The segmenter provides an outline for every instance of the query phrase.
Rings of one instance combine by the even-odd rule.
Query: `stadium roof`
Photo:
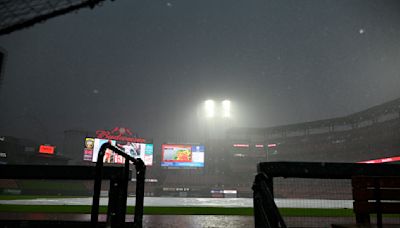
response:
[[[297,131],[306,129],[321,128],[333,126],[350,125],[354,124],[359,123],[366,120],[373,120],[380,116],[391,113],[398,113],[400,116],[400,98],[378,105],[372,107],[368,109],[358,112],[342,117],[306,122],[284,125],[277,126],[264,128],[235,128],[229,129],[227,133],[230,134],[237,132],[245,133],[249,134],[254,133],[252,134],[272,133],[286,131]]]
[[[0,35],[8,34],[21,29],[26,28],[55,17],[66,14],[84,8],[88,7],[92,9],[97,5],[106,0],[2,0],[0,3]]]

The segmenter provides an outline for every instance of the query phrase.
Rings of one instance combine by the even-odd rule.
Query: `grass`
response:
[[[253,208],[246,208],[238,207],[234,208],[216,207],[154,207],[146,206],[144,209],[144,214],[149,215],[232,215],[253,216]],[[84,213],[89,214],[91,211],[91,205],[16,205],[0,204],[0,212],[21,212],[30,213],[34,212],[49,213]],[[353,209],[345,209],[337,208],[339,209],[319,208],[280,208],[281,216],[294,217],[354,217]],[[38,195],[0,195],[0,200],[30,199],[45,198],[61,198],[78,197],[76,196]],[[107,209],[107,206],[100,206],[100,213],[106,213]],[[134,206],[128,206],[127,213],[133,214]],[[384,215],[384,217],[391,217],[400,218],[399,213],[394,215]]]
[[[253,208],[233,208],[211,207],[144,207],[144,214],[149,215],[232,215],[253,216]],[[0,205],[0,212],[24,212],[26,213],[31,212],[54,213],[90,213],[91,209],[91,205],[13,205]],[[293,208],[282,208],[280,210],[283,216],[300,217],[350,217],[354,216],[352,209],[315,209]],[[104,206],[100,206],[100,213],[106,213],[108,207]],[[133,213],[135,207],[129,206],[128,209],[128,213]]]
[[[163,207],[144,207],[144,214],[151,215],[232,215],[253,216],[253,208],[246,208],[238,207],[234,208],[216,207]],[[91,205],[14,205],[0,204],[0,212],[24,212],[28,213],[31,212],[54,213],[91,213]],[[326,216],[331,217],[345,217],[354,216],[352,209],[322,209],[286,208],[280,208],[282,216],[305,217],[307,216],[316,217]],[[0,195],[0,200],[30,199],[45,198],[59,198],[76,197],[76,196],[36,195]],[[107,210],[107,206],[100,206],[100,212],[105,214]],[[128,206],[128,213],[133,213],[134,207],[132,206]]]

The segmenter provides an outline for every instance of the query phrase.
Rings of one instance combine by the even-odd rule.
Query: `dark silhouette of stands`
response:
[[[342,117],[266,128],[234,128],[227,131],[227,140],[223,146],[225,150],[218,153],[228,155],[225,159],[227,179],[230,173],[234,173],[239,184],[250,186],[252,179],[257,172],[255,168],[259,162],[271,161],[312,162],[338,162],[351,163],[382,158],[400,156],[400,98],[370,108],[366,110]],[[309,188],[312,184],[309,180],[298,187],[303,190],[305,195],[307,191],[314,192],[314,188]],[[234,148],[233,145],[238,143],[247,144],[249,148]],[[351,192],[346,191],[342,193],[346,200],[351,197]],[[317,192],[319,196],[324,198],[332,195]],[[337,179],[335,182],[348,186],[350,184]],[[293,180],[276,180],[277,184],[281,182],[289,182]],[[217,159],[213,159],[216,164],[225,164]],[[268,144],[276,144],[275,148],[268,148]],[[255,148],[255,145],[263,145],[264,149]],[[288,194],[277,192],[283,197]],[[316,185],[322,184],[315,180]],[[300,197],[299,193],[294,195]]]

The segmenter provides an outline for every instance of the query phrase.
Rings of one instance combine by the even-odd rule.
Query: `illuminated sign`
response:
[[[87,161],[92,161],[93,157],[93,152],[95,140],[94,138],[86,138],[85,141],[84,156],[84,160]]]
[[[266,145],[268,146],[268,148],[276,147],[278,145],[275,143],[270,144]]]
[[[153,179],[151,178],[147,179],[149,178],[145,178],[145,182],[152,183],[157,183],[158,181],[158,179]],[[131,180],[133,181],[137,181],[136,178],[132,178]]]
[[[223,190],[223,193],[226,194],[237,194],[237,190]]]
[[[46,154],[54,154],[55,150],[55,146],[45,145],[40,145],[39,149],[39,153]]]
[[[134,158],[141,158],[144,162],[146,166],[151,166],[153,163],[153,145],[151,142],[147,144],[145,139],[136,137],[136,135],[132,133],[130,129],[126,128],[115,127],[113,130],[96,130],[96,137],[89,137],[85,138],[83,160],[88,161],[97,162],[98,154],[102,145],[107,142]],[[108,163],[121,164],[125,163],[125,158],[121,155],[120,155],[109,149],[106,149],[103,159],[103,163]]]
[[[400,156],[396,157],[385,158],[372,160],[357,162],[358,163],[374,164],[381,163],[385,163],[397,161],[400,161]]]
[[[174,144],[162,144],[161,165],[162,167],[189,168],[200,168],[204,167],[204,163],[205,145],[188,145],[178,144],[180,145]]]
[[[238,154],[234,154],[234,157],[246,157],[246,155],[239,153]]]
[[[163,187],[163,191],[177,192],[181,192],[183,191],[185,192],[190,191],[190,188],[183,187],[177,188],[167,187]]]
[[[233,147],[240,148],[249,148],[249,144],[234,144]]]
[[[133,135],[129,129],[127,128],[121,128],[117,127],[110,131],[106,130],[97,130],[96,132],[97,138],[101,139],[105,139],[112,140],[129,142],[138,143],[145,143],[146,141],[145,139],[141,138],[133,137]]]
[[[108,142],[119,149],[132,157],[137,158],[141,158],[144,162],[146,166],[152,165],[153,161],[153,144],[137,143],[128,142],[124,141],[118,141],[105,139],[93,138],[86,138],[85,141],[84,155],[83,160],[88,161],[97,162],[98,155],[101,147],[103,144]],[[125,160],[123,156],[116,153],[109,149],[106,149],[103,159],[103,162],[106,163],[125,164]]]

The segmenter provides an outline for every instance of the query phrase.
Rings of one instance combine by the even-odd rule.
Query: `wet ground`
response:
[[[184,206],[207,207],[242,207],[253,208],[253,198],[189,198],[167,197],[144,197],[144,206],[171,206],[180,207]],[[352,200],[335,200],[313,199],[275,199],[277,206],[281,208],[352,208]],[[28,200],[0,200],[0,204],[31,205],[92,205],[92,197],[87,197],[85,198],[47,198]],[[100,200],[100,205],[107,205],[108,201],[108,197],[105,197]],[[127,205],[135,205],[135,198],[129,197]]]
[[[154,228],[170,228],[174,227],[197,228],[207,228],[216,227],[221,228],[250,227],[254,227],[254,220],[253,216],[237,216],[215,215],[144,215],[143,220],[143,227]],[[11,220],[28,220],[32,221],[39,220],[66,221],[90,221],[90,214],[59,214],[37,213],[0,213],[0,220],[4,221]],[[330,227],[330,225],[334,223],[339,224],[354,223],[353,218],[337,218],[323,217],[319,218],[297,217],[286,217],[285,221],[289,227]],[[133,215],[127,215],[127,222],[133,222]],[[100,215],[99,221],[106,221],[106,216],[104,215]]]
[[[174,227],[195,228],[235,228],[254,227],[254,216],[215,215],[144,215],[143,220],[143,227],[148,228],[170,228]],[[0,213],[0,227],[10,227],[3,225],[8,221],[41,221],[45,220],[52,221],[86,221],[88,224],[90,220],[90,214],[68,214],[46,213]],[[284,217],[284,221],[288,227],[330,227],[334,224],[342,225],[345,224],[355,224],[355,218],[351,217]],[[384,221],[385,227],[400,227],[400,218],[385,218]],[[126,222],[133,222],[133,215],[126,215]],[[103,213],[99,217],[99,222],[103,222],[107,219]],[[28,227],[26,226],[16,226],[19,227]],[[373,218],[371,222],[375,222]],[[38,228],[42,226],[34,226]],[[77,228],[81,226],[73,226]],[[398,224],[396,225],[389,225],[391,224]]]
[[[185,227],[189,228],[206,227],[219,227],[223,228],[234,227],[254,227],[254,220],[253,216],[215,215],[144,215],[143,220],[143,227]],[[144,206],[171,206],[180,207],[184,206],[207,207],[236,207],[253,208],[253,198],[184,198],[162,197],[145,197]],[[352,202],[344,200],[325,200],[303,199],[275,199],[278,207],[313,208],[341,208],[352,207]],[[90,216],[86,214],[56,214],[34,213],[25,214],[19,213],[12,213],[4,214],[0,214],[1,219],[30,220],[40,219],[55,220],[82,221],[90,221]],[[85,198],[47,198],[28,200],[1,200],[0,204],[31,205],[91,205],[92,201],[90,196]],[[290,227],[329,227],[333,223],[349,223],[353,222],[354,218],[330,218],[288,217],[284,219]],[[108,201],[108,197],[102,197],[100,205],[107,205]],[[135,205],[135,199],[131,196],[128,200],[128,205]],[[133,215],[127,215],[127,221],[133,221]],[[105,216],[101,214],[100,221],[105,220]]]
[[[238,227],[254,227],[254,220],[253,216],[220,215],[144,215],[143,220],[143,227],[185,227],[189,228],[206,227],[219,227],[223,228]],[[144,206],[175,206],[218,207],[242,207],[253,208],[253,199],[249,198],[182,198],[160,197],[145,197]],[[299,208],[330,208],[352,208],[352,200],[326,200],[304,199],[275,199],[278,207]],[[331,227],[332,224],[355,224],[355,217],[284,217],[286,224],[290,227]],[[62,220],[75,221],[90,221],[90,215],[86,214],[66,214],[32,213],[0,213],[0,221],[11,220],[51,220],[58,221]],[[92,198],[87,198],[38,199],[30,200],[1,200],[0,205],[5,204],[28,205],[91,205]],[[390,219],[389,223],[400,224],[400,218]],[[101,205],[107,205],[109,198],[101,198]],[[134,205],[134,198],[128,198],[128,205]],[[133,215],[127,215],[127,221],[133,222]],[[105,215],[100,215],[100,221],[105,221]]]

